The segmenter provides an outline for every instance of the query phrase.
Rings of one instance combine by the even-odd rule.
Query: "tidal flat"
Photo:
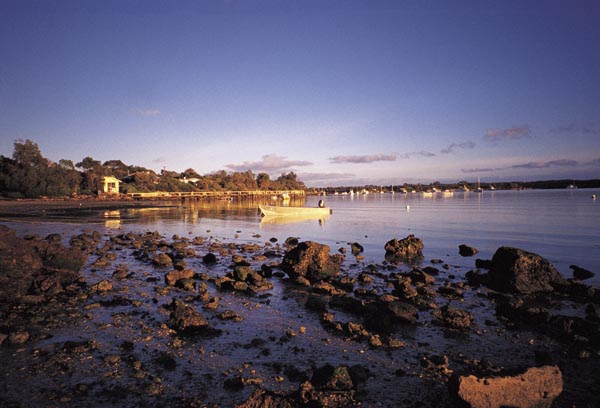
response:
[[[95,230],[95,225],[60,224],[60,234],[23,234],[20,225],[31,231],[35,219],[11,218],[1,240],[2,274],[15,265],[29,265],[21,283],[14,274],[5,279],[0,312],[0,355],[4,368],[0,382],[2,406],[77,407],[100,406],[126,407],[139,406],[221,407],[266,405],[277,406],[352,406],[385,407],[462,406],[453,384],[462,376],[493,378],[516,375],[534,367],[558,367],[563,385],[557,397],[546,399],[547,406],[598,407],[599,329],[599,294],[596,288],[574,280],[558,283],[555,290],[530,293],[509,293],[490,288],[482,277],[487,272],[485,259],[468,267],[442,258],[401,260],[382,257],[379,262],[365,262],[358,243],[347,241],[316,250],[319,258],[335,257],[339,269],[316,280],[282,267],[285,259],[303,241],[253,234],[252,242],[244,238],[216,238],[208,232],[200,235],[166,234],[156,231]],[[70,265],[74,252],[68,252],[61,264],[59,247],[81,253],[81,265]],[[459,242],[447,252],[458,253]],[[41,261],[28,263],[38,255]]]

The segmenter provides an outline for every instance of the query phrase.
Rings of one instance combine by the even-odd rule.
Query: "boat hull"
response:
[[[262,215],[271,217],[278,216],[276,217],[287,216],[325,216],[331,214],[331,209],[326,207],[285,207],[281,206],[259,205],[259,209]]]

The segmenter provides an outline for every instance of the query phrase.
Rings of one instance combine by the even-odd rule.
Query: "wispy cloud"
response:
[[[585,165],[592,166],[600,166],[600,158],[598,158],[586,163],[585,164]]]
[[[525,138],[530,136],[530,127],[527,125],[521,125],[519,126],[515,126],[505,129],[487,129],[485,133],[485,139],[490,141],[507,140],[505,139],[513,140],[518,139]]]
[[[338,164],[341,163],[371,163],[381,161],[396,161],[398,157],[398,153],[392,153],[390,154],[385,154],[363,155],[337,156],[329,158],[330,162]]]
[[[509,169],[528,169],[532,170],[539,169],[555,168],[560,167],[564,168],[569,167],[576,167],[580,165],[579,161],[568,159],[557,159],[558,160],[522,163],[503,167],[471,168],[460,169],[462,173],[481,173],[506,170]],[[585,164],[586,165],[600,165],[600,158]]]
[[[142,116],[157,116],[161,114],[161,111],[157,109],[137,109],[134,111],[138,114]]]
[[[461,169],[461,172],[470,174],[473,173],[480,173],[491,172],[495,171],[502,170],[501,168],[469,168],[465,169]]]
[[[158,164],[162,164],[166,163],[166,158],[164,157],[158,157],[154,159],[153,158],[152,163]]]
[[[521,164],[511,166],[511,168],[538,169],[553,167],[573,167],[579,164],[576,160],[564,159],[558,159],[560,160],[555,160],[543,162],[532,162]]]
[[[567,134],[567,135],[571,134],[594,135],[600,135],[600,127],[598,126],[577,124],[578,123],[567,124],[569,125],[560,126],[549,130],[550,133],[559,134]]]
[[[448,154],[453,153],[458,149],[462,150],[467,149],[472,149],[476,147],[475,143],[471,141],[465,141],[467,142],[459,143],[453,143],[444,149],[443,149],[439,152],[443,154]]]
[[[225,167],[235,171],[242,171],[251,170],[257,172],[273,172],[289,170],[293,167],[308,166],[312,165],[313,163],[308,161],[288,160],[287,157],[279,156],[275,154],[267,154],[269,155],[264,155],[260,161],[246,161],[240,164],[229,164]]]
[[[409,159],[413,157],[434,157],[437,155],[434,153],[430,152],[422,150],[423,151],[405,153],[399,156],[400,158],[405,159]]]

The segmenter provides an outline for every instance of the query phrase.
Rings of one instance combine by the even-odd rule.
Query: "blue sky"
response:
[[[15,140],[34,140],[46,158],[79,161],[87,155],[102,161],[114,159],[154,169],[181,171],[191,167],[203,175],[217,170],[266,172],[274,176],[293,170],[308,186],[324,186],[470,180],[496,181],[600,177],[600,2],[596,1],[236,1],[56,1],[0,0],[0,154],[11,157]]]

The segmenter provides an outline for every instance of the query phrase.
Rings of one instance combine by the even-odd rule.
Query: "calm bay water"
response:
[[[413,234],[423,240],[425,260],[439,258],[452,265],[463,267],[473,267],[475,258],[489,259],[499,246],[513,246],[537,253],[547,258],[567,277],[572,276],[568,265],[575,264],[598,274],[588,283],[600,285],[600,199],[592,200],[592,194],[600,195],[600,189],[562,190],[486,191],[482,193],[455,193],[450,197],[441,196],[425,197],[419,194],[373,194],[352,197],[339,195],[325,197],[326,204],[333,209],[333,214],[326,220],[294,220],[288,223],[276,223],[261,221],[256,204],[231,202],[195,203],[165,208],[131,209],[98,213],[65,223],[54,220],[39,222],[7,222],[21,234],[54,232],[75,233],[77,229],[93,229],[104,228],[110,234],[126,231],[158,231],[168,237],[175,234],[182,236],[203,236],[222,241],[264,242],[275,236],[280,243],[291,236],[327,244],[335,251],[351,242],[358,242],[365,248],[364,263],[381,263],[384,258],[384,245],[388,240]],[[458,255],[458,247],[461,243],[476,247],[481,252],[474,258],[463,258]],[[308,197],[304,205],[314,207],[322,197]]]

